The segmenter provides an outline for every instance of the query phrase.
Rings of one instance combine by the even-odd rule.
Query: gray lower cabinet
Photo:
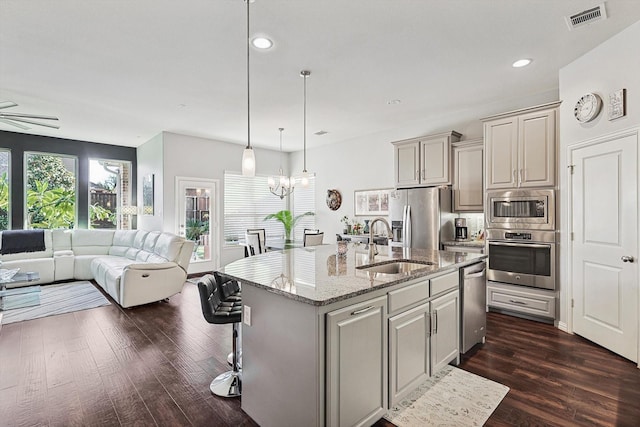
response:
[[[327,417],[326,424],[330,426],[355,426],[370,425],[386,414],[388,396],[387,325],[387,299],[386,295],[333,311],[327,314],[327,402]]]
[[[430,376],[430,351],[431,317],[428,302],[398,315],[389,318],[389,406],[393,406]]]
[[[435,299],[431,301],[432,330],[431,341],[431,372],[434,373],[440,370],[453,360],[459,363],[459,337],[460,325],[459,321],[460,317],[459,306],[459,291],[455,290]]]

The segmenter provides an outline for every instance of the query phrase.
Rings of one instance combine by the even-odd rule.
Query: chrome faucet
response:
[[[387,220],[381,217],[377,217],[372,220],[369,225],[370,229],[369,242],[369,250],[368,255],[370,260],[372,260],[378,252],[377,251],[376,245],[374,242],[374,224],[379,221],[383,222],[387,226],[388,238],[392,238],[392,231],[390,226]]]

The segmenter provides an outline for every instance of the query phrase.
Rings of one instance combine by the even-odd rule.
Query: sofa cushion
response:
[[[107,255],[113,242],[114,230],[91,230],[75,229],[72,235],[72,249],[76,255]]]
[[[138,262],[146,262],[153,253],[145,250],[140,250],[136,255],[135,260]]]
[[[114,232],[113,243],[109,251],[109,255],[112,255],[126,257],[127,251],[133,247],[135,238],[137,233],[137,230],[118,230]]]
[[[149,232],[146,238],[145,239],[144,244],[142,249],[150,253],[153,253],[157,241],[161,233],[157,232]]]
[[[95,259],[99,257],[103,257],[108,255],[77,255],[76,253],[74,261],[74,278],[77,280],[88,280],[95,279],[91,270],[91,262]]]
[[[138,249],[142,249],[144,245],[144,242],[146,238],[149,233],[148,231],[141,230],[137,230],[135,238],[133,247]]]
[[[67,230],[57,229],[52,231],[52,236],[53,250],[56,251],[67,250],[71,250],[72,247],[71,242],[71,237],[74,230]]]
[[[54,281],[54,259],[51,257],[46,258],[44,257],[34,259],[27,259],[7,261],[3,261],[2,268],[7,269],[11,269],[20,268],[20,272],[38,272],[40,277],[38,281],[27,282],[29,286],[39,284],[50,283]]]
[[[182,247],[184,239],[179,236],[167,233],[162,233],[158,238],[155,245],[154,249],[154,253],[164,258],[169,261],[176,261]]]

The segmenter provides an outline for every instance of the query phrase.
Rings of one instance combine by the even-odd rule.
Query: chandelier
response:
[[[294,191],[295,183],[295,177],[289,177],[284,175],[282,167],[282,133],[285,128],[279,128],[280,136],[280,160],[279,175],[275,177],[268,177],[268,184],[270,192],[275,195],[282,199],[290,194]]]

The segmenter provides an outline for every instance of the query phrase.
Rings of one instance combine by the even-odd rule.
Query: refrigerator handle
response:
[[[405,229],[406,233],[405,234],[406,238],[403,240],[406,242],[404,246],[407,247],[412,247],[411,222],[411,206],[407,204],[406,208],[405,221]]]

